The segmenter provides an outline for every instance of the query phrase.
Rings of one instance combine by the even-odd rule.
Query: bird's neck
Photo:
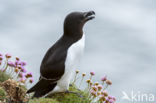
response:
[[[82,38],[83,34],[83,33],[82,29],[71,29],[67,30],[69,29],[64,29],[64,36],[67,36],[78,40]]]

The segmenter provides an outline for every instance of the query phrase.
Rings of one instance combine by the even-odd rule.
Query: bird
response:
[[[63,29],[63,34],[55,44],[49,48],[44,57],[41,63],[40,70],[40,74],[39,81],[31,88],[27,91],[27,93],[31,93],[34,92],[34,94],[32,98],[39,98],[44,96],[50,93],[56,93],[69,91],[69,87],[72,76],[74,69],[78,66],[80,62],[80,57],[81,59],[84,50],[85,44],[85,34],[83,33],[83,29],[84,25],[86,22],[95,18],[95,12],[93,11],[90,11],[86,12],[72,12],[70,13],[65,17]]]

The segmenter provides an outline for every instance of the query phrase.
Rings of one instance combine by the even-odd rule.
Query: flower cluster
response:
[[[4,54],[0,53],[0,71],[3,72],[4,72],[8,74],[14,79],[21,83],[22,84],[33,83],[33,77],[32,73],[26,71],[28,70],[25,69],[26,63],[26,62],[19,60],[21,59],[17,57],[16,56],[15,61],[10,61],[13,59],[11,55],[7,53],[8,54],[2,55]]]
[[[95,72],[91,71],[93,72],[90,72],[89,77],[90,78],[86,80],[87,85],[87,89],[86,90],[88,94],[88,98],[92,101],[96,103],[115,103],[116,99],[114,96],[109,95],[107,91],[105,90],[109,87],[108,86],[112,85],[112,82],[111,81],[107,79],[107,76],[103,76],[100,81],[101,81],[101,83],[97,82],[93,82],[93,77],[95,76]],[[74,84],[78,78],[79,70],[76,70],[76,75],[74,79],[74,83],[73,81]],[[83,80],[84,80],[84,78],[86,75],[86,73],[82,73],[82,78],[80,82],[79,89],[81,85]]]

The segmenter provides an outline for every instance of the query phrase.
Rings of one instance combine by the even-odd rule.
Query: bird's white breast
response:
[[[68,72],[68,68],[70,70],[76,68],[79,64],[81,57],[82,57],[85,44],[85,35],[83,35],[82,38],[70,46],[67,52],[67,55],[65,65],[66,68],[65,68]]]
[[[63,76],[61,78],[57,83],[57,85],[55,89],[54,88],[54,92],[62,92],[68,89],[69,85],[72,75],[73,70],[76,69],[79,64],[82,54],[83,56],[83,52],[85,45],[85,35],[83,35],[82,38],[73,44],[68,48],[67,55],[65,63],[65,72]]]

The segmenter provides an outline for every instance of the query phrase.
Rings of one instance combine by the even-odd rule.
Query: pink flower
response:
[[[96,93],[93,89],[90,93],[95,97],[96,97]]]
[[[29,75],[31,78],[33,76],[31,72],[26,75]]]
[[[109,95],[108,98],[111,99],[114,97]]]
[[[8,62],[8,66],[12,67],[16,67],[16,66],[13,62],[9,61]]]
[[[107,80],[107,76],[103,76],[101,79],[101,81],[106,81]]]
[[[98,88],[96,86],[92,86],[92,90],[95,91],[97,91]]]
[[[109,103],[115,103],[115,102],[112,98],[111,100],[110,98]]]
[[[106,102],[109,102],[110,99],[108,98],[106,98]]]
[[[16,56],[16,61],[19,61],[21,59],[17,57]]]
[[[11,55],[7,53],[5,56],[7,57],[5,58],[11,58]]]
[[[18,64],[19,66],[19,61],[17,59],[15,62],[16,67]]]
[[[18,77],[23,78],[24,77],[23,73],[20,72],[18,75]]]
[[[33,77],[32,73],[28,73],[24,76],[27,78]]]
[[[90,72],[90,73],[92,76],[96,74],[94,72]]]
[[[3,56],[0,56],[0,60],[3,60]]]
[[[22,66],[21,67],[21,72],[26,73],[27,72],[25,68]]]
[[[21,67],[22,66],[25,66],[26,64],[26,62],[20,62]]]
[[[113,95],[112,98],[115,102],[116,100],[116,99]]]
[[[32,83],[35,81],[32,79],[30,79],[29,82]]]
[[[23,78],[22,77],[19,81],[22,83],[25,83],[25,79]]]
[[[2,53],[0,53],[0,56],[2,56]]]
[[[97,87],[99,91],[104,87],[102,85],[98,85]]]

